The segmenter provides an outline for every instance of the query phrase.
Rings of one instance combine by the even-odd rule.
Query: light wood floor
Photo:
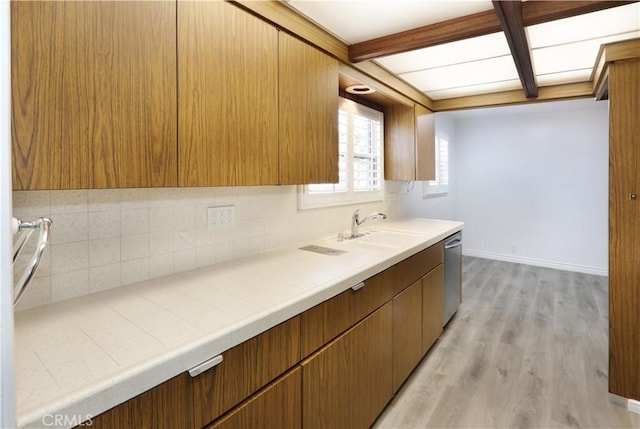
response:
[[[640,428],[640,416],[610,403],[607,387],[608,359],[608,301],[607,278],[477,258],[463,257],[463,304],[445,332],[376,422],[373,428],[562,428],[569,427],[592,428]]]

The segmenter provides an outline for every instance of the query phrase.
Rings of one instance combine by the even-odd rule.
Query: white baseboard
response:
[[[467,249],[462,250],[463,255],[476,257],[524,264],[529,265],[582,273],[601,276],[608,276],[608,269],[570,264],[524,257],[490,252]]]
[[[609,393],[610,401],[615,404],[637,414],[640,414],[640,402],[632,399],[625,398],[621,396],[615,394]]]

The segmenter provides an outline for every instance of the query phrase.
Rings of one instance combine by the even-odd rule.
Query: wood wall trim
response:
[[[601,45],[592,74],[593,92],[598,100],[606,99],[608,95],[608,66],[611,62],[640,58],[640,38],[637,38],[628,40]]]
[[[406,105],[416,102],[434,112],[461,109],[573,98],[588,97],[594,94],[595,81],[559,85],[539,88],[538,97],[527,99],[520,90],[433,101],[420,91],[377,64],[369,60],[352,63],[349,56],[350,50],[354,45],[350,47],[325,30],[309,21],[281,1],[269,0],[254,1],[250,0],[226,0],[256,15],[283,30],[304,40],[336,58],[341,64],[359,72],[361,76],[372,80],[369,84]],[[638,1],[554,1],[530,0],[522,3],[522,17],[525,26],[637,2]],[[486,34],[500,31],[500,23],[494,11],[485,11],[483,16],[475,16],[476,28],[485,28]],[[447,30],[453,38],[447,41],[459,40],[453,33],[450,20],[440,24],[448,23]],[[621,55],[626,50],[621,48],[617,52]],[[633,45],[629,45],[626,49],[634,50]],[[587,85],[592,89],[587,91]]]
[[[584,98],[592,96],[592,85],[589,80],[588,82],[583,82],[543,87],[539,88],[538,96],[534,98],[526,98],[521,90],[517,90],[455,98],[434,101],[434,107],[435,111],[443,111],[458,110],[474,108],[527,103],[577,98]]]
[[[378,82],[378,87],[382,84],[395,90],[414,101],[430,109],[432,108],[432,101],[423,93],[375,63],[367,61],[352,65],[349,59],[348,48],[346,44],[325,30],[314,24],[282,2],[273,0],[226,0],[256,15],[277,27],[311,44],[332,56],[342,63],[349,65]]]
[[[532,98],[538,96],[538,89],[533,68],[526,34],[522,18],[522,3],[519,1],[508,2],[493,0],[493,5],[508,43],[526,98]]]
[[[400,103],[409,106],[413,106],[414,101],[392,88],[375,80],[368,75],[350,66],[343,63],[339,63],[339,73],[349,77],[361,83],[376,89],[376,91],[388,98],[393,102],[388,104]]]

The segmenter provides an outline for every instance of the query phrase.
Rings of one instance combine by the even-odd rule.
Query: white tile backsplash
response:
[[[66,191],[22,191],[13,193],[14,214],[26,220],[49,215],[53,221],[50,244],[37,274],[18,307],[24,309],[155,278],[235,259],[275,248],[348,230],[352,212],[359,207],[362,212],[383,211],[392,217],[405,214],[400,182],[387,182],[387,192],[393,189],[394,197],[390,204],[381,202],[301,211],[297,210],[297,190],[295,186],[123,189]],[[236,226],[207,231],[207,206],[235,205]],[[25,266],[30,253],[28,247],[15,267]]]
[[[56,221],[56,229],[58,233],[51,235],[51,244],[61,244],[69,242],[85,241],[88,240],[88,215],[85,211],[80,213],[76,213],[54,214]]]
[[[126,235],[122,235],[120,243],[121,257],[122,261],[127,261],[135,259],[149,258],[149,233],[142,233],[144,234]]]
[[[51,244],[51,270],[52,274],[75,271],[88,268],[89,264],[89,260],[88,241],[81,241],[62,244]]]
[[[89,267],[94,267],[108,265],[106,264],[120,263],[121,259],[121,237],[111,237],[109,238],[105,238],[89,240]]]
[[[120,210],[105,210],[107,211],[91,212],[89,214],[89,239],[94,239],[112,237],[118,237],[121,235],[120,220]],[[55,234],[55,220],[52,229],[52,235]]]
[[[145,208],[130,209],[122,210],[120,218],[121,226],[121,234],[124,235],[147,233],[149,232],[149,209],[145,207]]]
[[[149,279],[149,258],[143,258],[141,259],[136,259],[127,261],[123,261],[121,265],[121,273],[122,284],[126,285],[143,281]]]
[[[61,191],[51,192],[49,197],[50,201],[50,211],[51,215],[65,213],[86,213],[88,209],[88,190],[67,190]]]
[[[89,282],[88,269],[83,269],[74,271],[60,273],[51,275],[51,298],[53,302],[60,301],[83,295],[87,295],[89,292]]]
[[[89,293],[94,293],[118,287],[122,285],[121,270],[121,265],[119,261],[117,263],[113,263],[89,268]]]

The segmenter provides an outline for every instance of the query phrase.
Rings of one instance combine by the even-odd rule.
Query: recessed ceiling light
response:
[[[376,90],[366,85],[360,84],[356,84],[358,85],[352,85],[345,88],[346,93],[357,94],[367,94],[374,93]]]

